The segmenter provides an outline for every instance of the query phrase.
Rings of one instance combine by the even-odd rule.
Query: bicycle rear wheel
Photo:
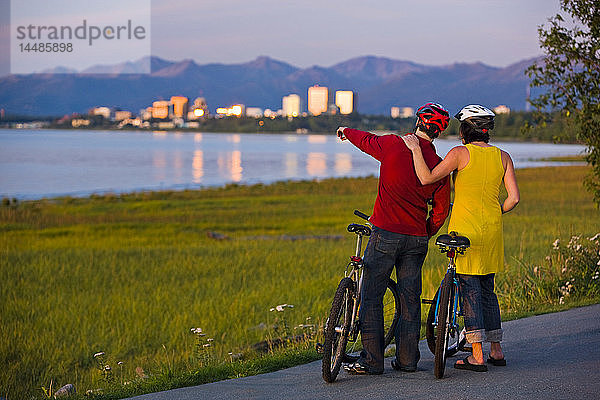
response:
[[[384,332],[385,348],[395,340],[395,331],[399,321],[401,310],[401,306],[400,299],[396,283],[393,279],[389,278],[383,301]],[[353,353],[358,352],[361,348],[361,337],[359,327],[356,327],[356,337],[350,334],[350,344],[348,344],[348,353]]]
[[[323,378],[326,382],[334,382],[338,374],[345,355],[347,341],[350,333],[350,329],[352,314],[353,297],[355,289],[355,285],[353,280],[349,278],[343,278],[340,282],[335,294],[332,304],[329,316],[326,322],[325,329],[323,349],[322,374]]]
[[[450,336],[447,346],[446,357],[451,357],[459,351],[463,351],[466,341],[464,325],[464,319],[462,316],[458,316],[455,324],[449,331]],[[430,307],[427,318],[426,327],[426,338],[428,347],[433,354],[435,354],[436,333],[435,318],[435,313],[437,302],[438,302],[439,288],[438,288],[433,299],[433,302]],[[450,300],[450,304],[454,305],[454,297],[456,294],[454,289]]]
[[[395,331],[400,317],[401,309],[401,304],[396,282],[390,278],[388,281],[386,293],[383,302],[384,321],[385,343],[385,348],[395,339]]]
[[[434,373],[437,379],[443,378],[447,354],[447,348],[451,316],[453,312],[453,305],[450,300],[452,297],[453,285],[451,272],[447,272],[442,283],[440,290],[438,313],[438,321],[435,338],[434,367]]]

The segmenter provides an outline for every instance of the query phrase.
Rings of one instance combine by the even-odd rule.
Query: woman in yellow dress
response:
[[[502,336],[500,312],[497,298],[494,292],[494,276],[504,267],[504,253],[502,223],[502,214],[512,210],[520,200],[512,159],[508,153],[488,144],[490,131],[494,126],[494,113],[485,107],[478,105],[467,105],[455,116],[460,122],[460,135],[464,146],[455,146],[433,170],[428,170],[417,142],[411,135],[402,137],[413,153],[413,161],[417,175],[422,184],[432,183],[456,171],[454,203],[448,229],[470,239],[471,246],[465,255],[457,257],[456,268],[461,287],[462,303],[468,342],[473,345],[473,354],[455,363],[454,368],[482,372],[487,371],[483,356],[482,341],[492,342],[487,362],[493,365],[502,366],[506,364],[500,343]],[[499,191],[503,181],[508,195],[503,204],[499,203]]]

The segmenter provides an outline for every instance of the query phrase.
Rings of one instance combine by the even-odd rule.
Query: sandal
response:
[[[484,364],[474,364],[470,363],[468,359],[470,357],[467,357],[463,359],[463,364],[459,364],[457,361],[454,365],[454,368],[457,369],[468,370],[478,372],[487,372],[488,370],[487,366]]]
[[[494,357],[489,356],[486,362],[495,366],[506,366],[506,361],[504,358],[498,359],[492,358]]]

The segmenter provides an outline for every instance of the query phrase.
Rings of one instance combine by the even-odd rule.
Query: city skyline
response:
[[[283,96],[281,109],[272,110],[266,107],[248,106],[246,104],[220,105],[212,108],[216,111],[211,113],[205,97],[198,97],[191,104],[191,99],[182,95],[172,95],[169,100],[153,100],[150,106],[141,109],[137,114],[129,110],[124,110],[119,107],[107,104],[93,107],[87,112],[88,116],[102,116],[105,120],[119,123],[119,129],[127,124],[135,127],[148,128],[152,125],[161,128],[173,128],[177,127],[192,128],[198,128],[200,121],[206,118],[238,117],[269,118],[284,117],[289,119],[298,117],[317,116],[323,114],[333,115],[338,114],[347,115],[357,111],[356,106],[356,93],[351,90],[336,90],[329,93],[329,88],[323,86],[315,85],[307,88],[307,113],[303,109],[301,96],[295,93]],[[73,113],[71,123],[73,127],[88,126],[93,122],[85,118],[85,114]],[[404,107],[405,113],[399,117],[406,118],[412,116],[413,108]],[[317,98],[311,98],[311,91],[317,91]],[[398,118],[394,114],[392,106],[391,117]]]

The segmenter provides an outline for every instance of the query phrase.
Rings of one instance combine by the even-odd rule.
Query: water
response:
[[[332,135],[179,133],[116,131],[0,130],[0,197],[14,197],[22,199],[35,199],[62,195],[81,196],[97,193],[149,190],[197,188],[235,183],[248,184],[292,180],[378,175],[379,163],[347,142],[340,142]],[[511,154],[517,168],[557,165],[566,163],[535,161],[542,158],[582,154],[585,146],[530,143],[513,143],[503,142],[496,145]],[[436,140],[435,146],[442,157],[459,142],[454,140]]]

